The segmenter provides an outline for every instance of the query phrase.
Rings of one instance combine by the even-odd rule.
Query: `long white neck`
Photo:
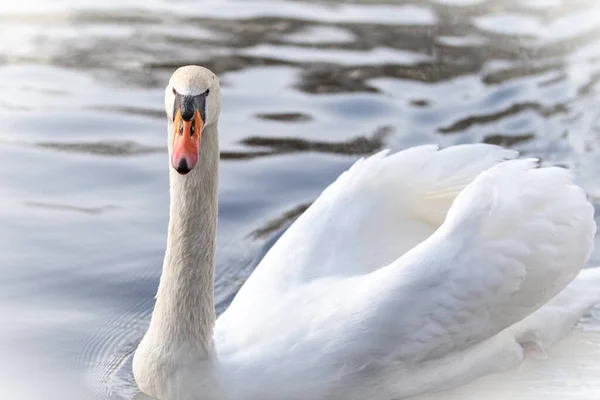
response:
[[[136,381],[142,391],[162,400],[196,400],[201,392],[204,399],[222,399],[218,370],[218,362],[215,355],[213,337],[215,318],[213,291],[214,261],[218,203],[218,170],[219,158],[217,121],[203,129],[198,163],[187,175],[181,176],[170,167],[170,216],[167,247],[155,306],[149,327],[136,352],[133,361],[133,370]],[[174,127],[169,123],[171,132]]]
[[[183,177],[170,167],[170,214],[167,247],[151,325],[165,340],[180,342],[191,342],[200,344],[208,357],[212,352],[212,338],[215,319],[213,288],[214,262],[218,205],[218,174],[219,156],[217,126],[216,122],[205,127],[202,133],[198,165],[188,174]]]

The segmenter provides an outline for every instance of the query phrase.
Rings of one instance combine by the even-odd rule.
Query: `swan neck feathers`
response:
[[[170,168],[170,215],[167,245],[156,301],[149,328],[134,355],[133,370],[136,381],[142,391],[162,400],[194,400],[187,395],[202,393],[202,398],[221,398],[213,336],[215,317],[213,294],[213,285],[216,226],[217,222],[218,150],[216,124],[211,124],[203,130],[198,165],[184,177]]]
[[[214,259],[215,254],[218,199],[218,164],[219,156],[216,124],[211,124],[203,131],[198,164],[188,175],[182,176],[170,168],[170,214],[167,245],[161,278],[157,295],[153,319],[160,323],[160,330],[173,339],[183,341],[195,340],[207,349],[212,346],[212,333],[215,320],[213,293]]]

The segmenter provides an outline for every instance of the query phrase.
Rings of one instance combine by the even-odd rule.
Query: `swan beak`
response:
[[[196,110],[192,119],[186,122],[182,117],[179,110],[177,114],[174,123],[174,132],[171,159],[171,165],[179,174],[184,175],[190,172],[197,164],[199,155],[200,139],[203,123],[198,110]]]

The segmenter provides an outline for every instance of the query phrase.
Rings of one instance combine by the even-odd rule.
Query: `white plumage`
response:
[[[517,153],[486,144],[456,146],[441,150],[430,144],[391,154],[385,151],[358,161],[338,178],[280,238],[246,282],[226,312],[217,321],[211,337],[210,301],[212,270],[206,245],[202,250],[172,240],[216,217],[216,206],[205,206],[207,181],[216,171],[193,172],[184,179],[171,172],[172,217],[167,255],[152,324],[134,360],[134,371],[141,389],[163,400],[213,399],[392,400],[458,386],[490,373],[515,366],[522,360],[524,345],[549,346],[567,333],[585,310],[600,300],[600,270],[581,271],[592,250],[595,233],[594,210],[567,170],[559,168],[538,168],[536,159],[516,160]],[[216,141],[203,151],[199,158],[216,158]],[[173,75],[179,86],[200,80]],[[173,202],[185,198],[186,210],[173,209]],[[201,94],[208,85],[190,90]],[[187,309],[198,306],[202,313]]]
[[[439,150],[434,146],[422,146],[388,156],[384,152],[358,162],[344,174],[294,223],[265,257],[223,316],[217,321],[216,344],[223,362],[258,367],[242,372],[257,382],[256,397],[272,398],[329,398],[323,395],[335,387],[333,398],[356,399],[391,399],[463,383],[485,373],[511,366],[521,358],[520,338],[503,330],[531,314],[555,296],[578,274],[591,252],[595,230],[592,208],[581,189],[573,184],[569,171],[558,168],[535,169],[536,159],[503,161],[515,157],[517,153],[486,145],[468,145]],[[570,320],[570,327],[582,313],[580,309]],[[544,335],[544,326],[536,326],[537,335]],[[600,288],[595,295],[596,302],[600,299]]]

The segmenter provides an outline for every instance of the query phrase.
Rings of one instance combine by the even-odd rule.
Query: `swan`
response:
[[[419,146],[392,154],[384,151],[358,161],[329,186],[270,249],[228,308],[217,320],[214,309],[213,288],[219,155],[218,128],[221,98],[218,76],[201,66],[184,66],[174,72],[165,91],[170,166],[170,203],[167,247],[151,322],[132,359],[134,378],[141,391],[160,400],[260,399],[391,400],[457,387],[488,374],[517,366],[530,346],[546,348],[567,334],[583,313],[600,300],[600,269],[582,269],[592,250],[595,234],[594,210],[567,170],[555,167],[539,167],[536,159],[518,159],[515,151],[482,144],[452,146],[441,150],[435,145]]]

